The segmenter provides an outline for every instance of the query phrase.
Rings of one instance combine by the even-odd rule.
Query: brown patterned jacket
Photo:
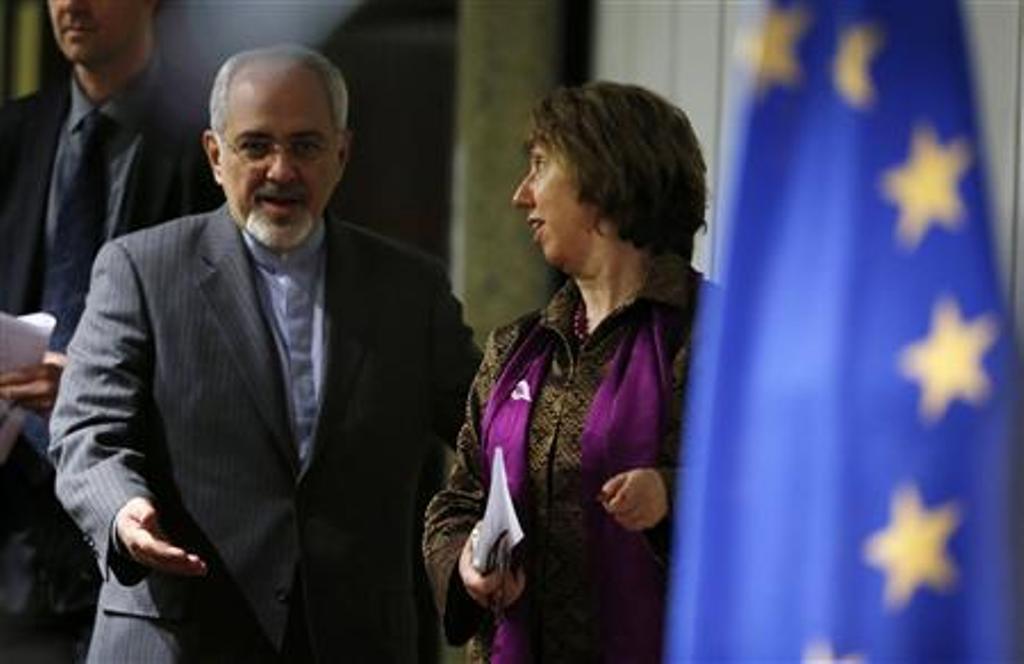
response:
[[[546,308],[493,331],[487,342],[483,361],[468,398],[466,420],[460,432],[455,463],[445,487],[432,500],[427,511],[423,546],[427,569],[448,640],[456,645],[474,637],[469,649],[470,661],[487,662],[494,627],[492,617],[467,596],[457,572],[458,557],[474,524],[483,516],[486,495],[481,481],[479,424],[492,388],[515,346],[539,315],[539,323],[554,330],[561,338],[544,383],[536,397],[529,429],[529,508],[521,517],[526,534],[525,547],[526,595],[530,605],[531,641],[538,662],[596,661],[600,656],[592,593],[594,585],[587,558],[580,480],[580,436],[592,400],[603,377],[603,371],[626,331],[635,323],[638,313],[652,301],[682,309],[687,324],[674,360],[674,396],[669,428],[661,445],[657,467],[666,483],[671,506],[679,461],[680,424],[690,347],[690,332],[701,276],[676,255],[656,256],[639,293],[610,314],[583,343],[576,343],[571,322],[581,294],[570,279],[554,296]],[[669,517],[647,533],[653,555],[665,563],[670,542],[671,508]]]

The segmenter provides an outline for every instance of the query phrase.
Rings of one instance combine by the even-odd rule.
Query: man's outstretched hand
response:
[[[147,498],[137,497],[128,501],[118,513],[115,519],[115,530],[123,552],[140,564],[158,571],[178,576],[204,576],[207,572],[207,565],[199,556],[188,552],[170,542],[160,527],[156,509]]]

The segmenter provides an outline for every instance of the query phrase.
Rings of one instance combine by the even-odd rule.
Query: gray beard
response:
[[[313,231],[315,224],[315,220],[308,210],[303,210],[300,215],[286,224],[276,224],[264,216],[260,210],[254,208],[249,214],[245,223],[245,230],[263,246],[276,253],[286,253],[298,247]]]

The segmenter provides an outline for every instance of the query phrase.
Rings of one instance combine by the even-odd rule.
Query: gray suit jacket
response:
[[[88,537],[105,575],[91,657],[95,661],[192,661],[210,656],[238,661],[271,657],[282,645],[297,568],[300,564],[313,645],[322,661],[414,661],[416,618],[412,604],[411,529],[417,477],[432,434],[453,439],[462,418],[465,395],[479,358],[441,266],[368,232],[329,220],[327,230],[325,389],[310,463],[300,472],[277,356],[239,232],[223,207],[214,213],[186,218],[114,240],[98,255],[86,310],[69,350],[70,360],[51,422],[58,497]],[[171,539],[206,558],[211,572],[203,579],[181,579],[143,570],[111,548],[114,514],[133,496],[150,496]]]

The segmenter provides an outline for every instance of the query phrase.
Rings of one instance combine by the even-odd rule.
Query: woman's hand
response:
[[[458,567],[460,576],[464,587],[471,598],[483,607],[496,611],[503,610],[515,602],[523,592],[525,585],[525,573],[521,569],[513,572],[507,570],[500,572],[496,570],[486,575],[481,574],[472,566],[473,542],[472,536],[467,539],[460,556]]]
[[[651,528],[659,523],[668,513],[667,490],[660,474],[652,468],[640,468],[621,473],[608,480],[602,487],[598,499],[610,515],[624,528],[631,531],[637,531]]]

